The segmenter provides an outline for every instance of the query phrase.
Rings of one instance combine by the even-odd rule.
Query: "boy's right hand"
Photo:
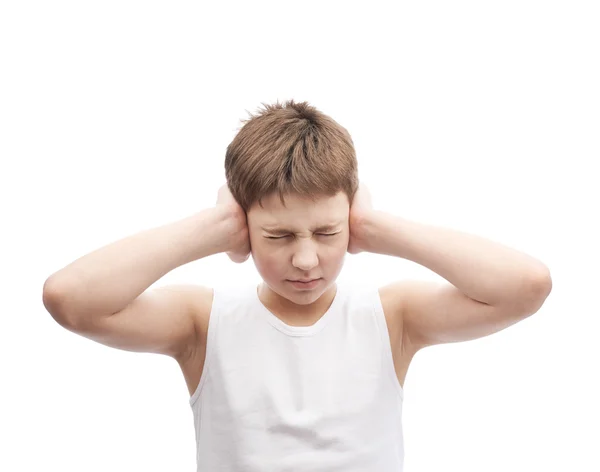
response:
[[[248,259],[251,253],[251,248],[247,223],[247,214],[234,198],[229,189],[226,183],[218,190],[217,207],[221,207],[226,210],[231,219],[232,224],[228,231],[228,234],[224,237],[228,238],[227,245],[229,249],[225,251],[229,258],[236,263],[243,263]]]

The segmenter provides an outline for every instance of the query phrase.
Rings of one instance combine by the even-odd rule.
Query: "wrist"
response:
[[[219,252],[230,252],[238,250],[241,244],[248,238],[247,219],[246,213],[241,209],[224,205],[218,205],[214,209],[213,217],[215,222],[214,237],[216,246]]]
[[[183,263],[186,263],[225,251],[222,234],[227,230],[225,228],[228,222],[227,215],[220,209],[212,208],[206,208],[178,222],[179,227],[178,231],[185,235],[181,241],[186,243],[177,248],[182,251]]]
[[[360,215],[357,219],[356,223],[358,237],[360,241],[360,244],[364,251],[379,254],[385,254],[385,245],[384,236],[386,232],[385,230],[385,226],[387,215],[383,212],[375,210],[371,210]]]

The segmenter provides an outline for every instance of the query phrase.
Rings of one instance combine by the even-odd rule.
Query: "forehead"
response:
[[[347,221],[349,209],[349,202],[345,193],[341,192],[332,197],[321,197],[315,201],[295,195],[288,195],[284,196],[285,207],[281,202],[278,194],[272,194],[263,199],[263,209],[257,202],[248,213],[249,223],[270,229],[285,228],[293,229],[308,225],[324,226]]]

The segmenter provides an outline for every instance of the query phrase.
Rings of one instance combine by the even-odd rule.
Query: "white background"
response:
[[[539,313],[506,330],[474,341],[431,347],[416,355],[405,382],[404,426],[407,472],[443,470],[478,471],[599,471],[598,290],[600,189],[597,162],[600,155],[600,19],[597,2],[512,0],[500,2],[464,1],[372,2],[326,1],[282,2],[12,1],[0,5],[0,103],[2,319],[1,339],[0,469],[7,471],[195,471],[194,430],[186,386],[175,360],[109,348],[62,329],[43,308],[41,287],[49,275],[84,254],[130,234],[176,220],[215,203],[217,190],[224,181],[224,152],[243,119],[264,103],[287,99],[306,100],[347,128],[355,141],[361,178],[370,186],[376,207],[406,217],[478,234],[536,256],[551,269],[554,290]],[[357,280],[365,276],[382,284],[404,278],[439,279],[438,275],[409,261],[370,254],[349,256],[339,280]],[[237,266],[220,254],[177,268],[156,283],[214,283],[259,280],[252,260]]]

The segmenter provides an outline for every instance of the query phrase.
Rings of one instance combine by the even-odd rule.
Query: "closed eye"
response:
[[[340,233],[332,233],[328,234],[324,233],[317,233],[318,235],[323,236],[334,236],[338,234]],[[273,237],[267,236],[268,239],[281,239],[289,237],[291,235],[284,235],[286,236],[277,237]]]

